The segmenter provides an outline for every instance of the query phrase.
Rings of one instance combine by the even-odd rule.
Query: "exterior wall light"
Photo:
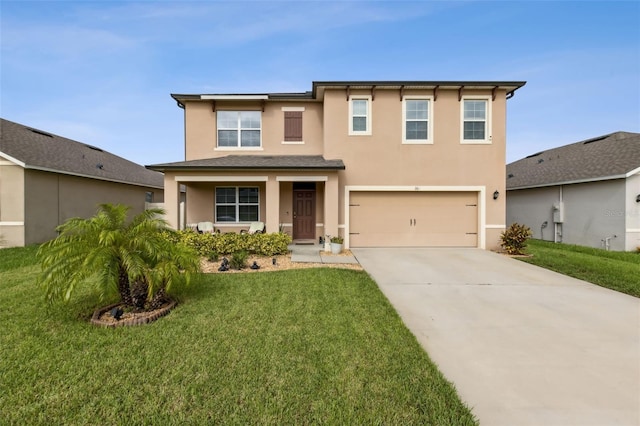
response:
[[[639,203],[640,203],[640,194],[638,194],[636,198],[636,202]]]
[[[496,200],[497,200],[499,196],[499,192],[497,189],[493,194],[493,199]]]

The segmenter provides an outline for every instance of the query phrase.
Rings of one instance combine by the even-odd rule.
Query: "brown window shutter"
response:
[[[302,111],[285,111],[284,113],[285,133],[284,141],[302,141]]]

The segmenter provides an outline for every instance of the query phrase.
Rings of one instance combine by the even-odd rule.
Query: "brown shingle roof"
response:
[[[344,163],[340,160],[326,160],[321,156],[269,155],[228,155],[228,156],[179,162],[150,165],[147,168],[160,171],[167,170],[187,170],[191,169],[210,170],[236,170],[259,169],[277,169],[281,170],[288,169],[309,170],[307,169],[324,170],[341,170],[345,169]]]
[[[17,161],[26,168],[79,176],[148,187],[163,188],[163,174],[146,169],[142,166],[93,146],[55,135],[0,118],[0,156]]]
[[[537,153],[507,165],[507,189],[513,189],[600,180],[623,177],[628,173],[640,167],[640,133],[617,132],[611,134],[571,144]]]

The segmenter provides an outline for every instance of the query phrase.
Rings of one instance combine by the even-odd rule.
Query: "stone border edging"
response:
[[[109,322],[100,320],[100,317],[106,312],[116,307],[121,305],[121,303],[113,304],[96,310],[93,314],[90,322],[97,326],[112,328],[123,326],[130,326],[146,324],[154,321],[161,317],[166,315],[175,307],[177,303],[176,301],[172,301],[169,305],[155,311],[149,315],[144,317],[123,319],[115,322]]]

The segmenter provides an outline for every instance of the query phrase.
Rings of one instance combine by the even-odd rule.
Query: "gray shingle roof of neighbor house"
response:
[[[146,166],[148,169],[161,171],[166,170],[191,170],[195,169],[206,170],[226,170],[251,169],[258,170],[273,169],[283,170],[290,169],[307,170],[311,169],[322,170],[344,170],[345,166],[342,160],[325,160],[321,155],[311,156],[281,155],[229,155],[223,157],[203,159],[169,163],[150,165]]]
[[[616,132],[610,134],[567,145],[533,154],[507,165],[507,189],[515,189],[604,180],[627,177],[629,173],[640,169],[640,133]]]
[[[0,157],[16,163],[25,168],[128,184],[163,189],[163,175],[96,147],[69,139],[0,118]]]
[[[313,81],[311,91],[290,93],[228,94],[170,94],[182,108],[184,101],[223,100],[240,99],[261,101],[274,100],[322,100],[325,88],[354,90],[363,89],[369,90],[384,89],[400,90],[409,89],[423,89],[427,90],[448,89],[462,90],[467,89],[485,89],[489,90],[498,89],[506,90],[508,97],[513,96],[514,92],[527,83],[523,81],[321,81]]]

